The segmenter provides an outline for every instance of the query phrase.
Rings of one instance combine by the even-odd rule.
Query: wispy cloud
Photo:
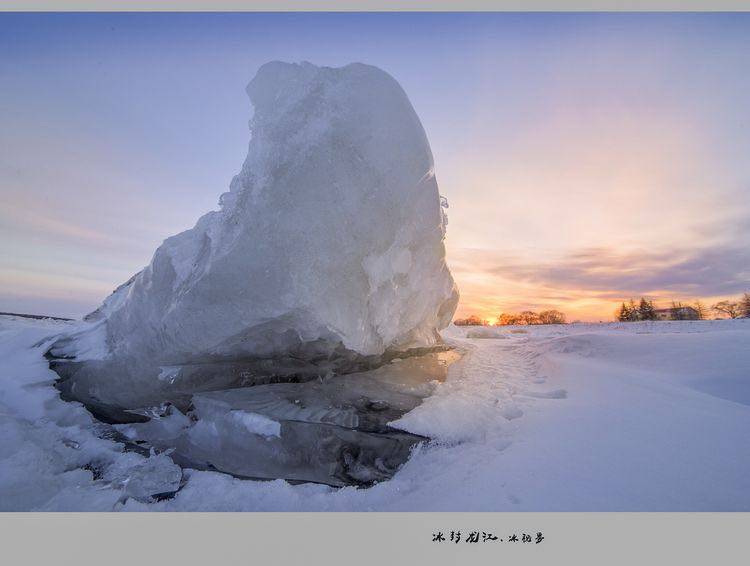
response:
[[[606,293],[611,296],[650,294],[671,291],[681,295],[713,296],[742,292],[750,283],[750,248],[732,245],[725,245],[705,249],[651,251],[643,250],[624,253],[604,248],[591,248],[570,253],[556,261],[540,264],[500,258],[498,265],[485,267],[489,273],[505,279],[525,281],[562,289],[583,289]]]

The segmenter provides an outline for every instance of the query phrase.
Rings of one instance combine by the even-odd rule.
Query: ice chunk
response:
[[[149,502],[156,496],[171,494],[178,490],[182,479],[182,471],[167,454],[152,455],[149,459],[130,454],[131,459],[139,459],[135,465],[130,466],[127,458],[122,458],[108,470],[103,479],[116,487],[120,487],[125,495],[144,502]]]
[[[440,339],[437,331],[449,324],[458,300],[457,290],[445,262],[444,237],[445,221],[426,134],[404,91],[392,77],[371,65],[353,64],[340,68],[273,62],[262,66],[246,90],[256,111],[251,123],[252,136],[244,166],[220,200],[221,209],[204,215],[193,228],[168,239],[157,249],[150,264],[111,295],[89,319],[99,324],[90,332],[105,332],[107,348],[100,363],[89,361],[55,368],[70,381],[67,394],[88,403],[133,407],[161,403],[167,391],[194,391],[196,383],[183,384],[178,367],[198,363],[290,356],[299,360],[381,355],[385,352],[432,346]],[[76,356],[86,337],[79,335],[53,346],[52,355]]]

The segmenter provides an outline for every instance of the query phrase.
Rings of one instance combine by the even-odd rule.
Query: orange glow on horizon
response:
[[[486,320],[489,325],[497,325],[501,313],[516,314],[528,310],[538,312],[551,309],[559,310],[565,314],[567,322],[612,322],[615,318],[615,313],[622,303],[628,303],[631,298],[637,303],[642,295],[624,296],[617,299],[604,299],[593,297],[584,297],[554,303],[542,304],[532,297],[506,296],[490,296],[476,297],[472,295],[466,296],[462,294],[454,319],[465,318],[474,315]],[[649,294],[644,296],[654,301],[656,308],[668,308],[674,300],[690,306],[699,300],[709,312],[707,318],[712,319],[718,315],[709,309],[714,304],[722,300],[737,300],[739,296],[688,297],[678,295],[665,294],[659,295]],[[579,292],[585,295],[585,290]]]

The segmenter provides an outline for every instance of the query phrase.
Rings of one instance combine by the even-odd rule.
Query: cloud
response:
[[[750,285],[750,246],[723,245],[709,248],[689,250],[669,250],[653,252],[643,250],[625,253],[603,248],[588,248],[568,254],[559,260],[541,264],[530,262],[507,261],[500,260],[499,264],[487,270],[490,274],[506,279],[531,282],[554,288],[590,290],[617,296],[636,294],[650,294],[668,291],[683,295],[714,296],[741,292]]]

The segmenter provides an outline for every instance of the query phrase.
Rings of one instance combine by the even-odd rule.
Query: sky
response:
[[[117,286],[148,263],[155,249],[166,237],[191,227],[202,214],[213,209],[246,155],[252,109],[244,89],[259,66],[271,59],[334,66],[360,61],[383,68],[400,82],[420,117],[431,144],[440,191],[450,201],[446,257],[462,294],[457,316],[478,315],[491,319],[503,312],[557,308],[573,320],[610,320],[620,300],[646,295],[665,307],[672,300],[714,302],[750,289],[750,14],[4,14],[0,19],[0,311],[78,317],[92,310]]]

